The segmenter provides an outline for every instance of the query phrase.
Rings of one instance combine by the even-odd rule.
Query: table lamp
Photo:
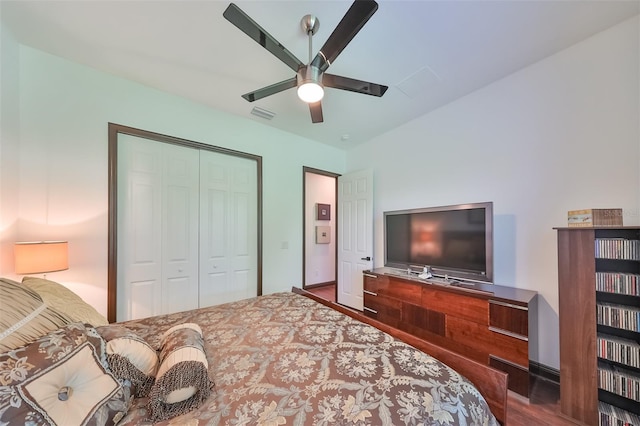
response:
[[[22,275],[43,273],[60,271],[68,269],[68,241],[42,241],[40,242],[17,242],[14,247],[15,269],[16,274]]]

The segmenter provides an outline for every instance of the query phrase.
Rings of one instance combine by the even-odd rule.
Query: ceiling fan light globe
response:
[[[298,97],[303,101],[307,103],[314,103],[319,101],[323,98],[324,94],[324,90],[322,86],[315,82],[307,82],[300,85],[297,90]]]

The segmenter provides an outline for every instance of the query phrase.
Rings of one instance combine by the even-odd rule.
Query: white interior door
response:
[[[199,160],[198,151],[122,134],[119,138],[118,149],[118,279],[117,321],[126,320],[198,308],[198,270]]]
[[[200,192],[201,205],[200,212],[201,220],[200,267],[199,280],[200,306],[204,307],[242,299],[257,296],[257,235],[257,173],[255,161],[248,159],[207,151],[200,151],[200,171],[201,175]]]
[[[373,264],[373,174],[372,170],[368,169],[343,175],[338,178],[338,265],[337,302],[359,310],[363,310],[363,271],[372,268]]]

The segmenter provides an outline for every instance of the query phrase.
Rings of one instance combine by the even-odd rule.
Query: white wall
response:
[[[308,172],[306,174],[305,191],[306,197],[305,204],[306,218],[305,241],[305,284],[310,285],[335,281],[335,259],[336,253],[335,224],[336,208],[335,204],[336,194],[336,178]],[[331,242],[327,244],[316,244],[316,226],[331,226]],[[330,205],[330,220],[317,220],[316,207],[318,203]]]
[[[639,19],[634,18],[390,132],[349,151],[347,159],[347,170],[374,167],[376,267],[383,263],[382,212],[391,210],[482,201],[494,201],[495,280],[498,284],[539,291],[538,343],[533,342],[533,360],[554,368],[559,366],[556,234],[552,227],[566,226],[568,209],[623,207],[625,225],[640,225],[639,40]]]
[[[302,167],[306,166],[340,172],[344,169],[345,154],[337,149],[268,127],[259,122],[223,113],[193,102],[106,74],[24,46],[20,46],[20,80],[19,93],[20,133],[19,234],[18,239],[65,239],[69,241],[69,270],[47,275],[51,279],[62,282],[95,306],[102,313],[106,313],[108,176],[107,163],[107,123],[112,122],[263,156],[264,231],[263,236],[263,293],[290,290],[292,285],[302,286]]]
[[[0,276],[6,276],[14,270],[13,251],[13,244],[18,237],[18,209],[19,161],[19,112],[18,103],[19,95],[18,91],[19,81],[19,45],[5,27],[0,27],[0,168]]]
[[[613,28],[350,151],[346,156],[340,151],[274,129],[72,63],[24,46],[19,46],[2,28],[2,109],[0,238],[2,275],[12,277],[7,249],[15,240],[64,238],[70,241],[70,270],[49,275],[80,293],[104,313],[106,309],[107,222],[107,121],[262,155],[264,159],[264,292],[283,290],[301,282],[302,236],[302,165],[337,172],[372,167],[375,174],[376,266],[382,261],[382,211],[389,210],[491,200],[495,209],[495,282],[540,292],[539,339],[535,360],[552,367],[558,367],[556,239],[552,227],[565,225],[567,210],[594,207],[623,207],[625,224],[640,224],[639,128],[638,18]]]

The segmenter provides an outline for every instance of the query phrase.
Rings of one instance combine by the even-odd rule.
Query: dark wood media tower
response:
[[[536,292],[508,287],[488,284],[441,285],[412,276],[401,276],[397,271],[386,267],[364,272],[364,311],[365,315],[475,360],[510,374],[508,388],[528,398],[530,389],[529,372],[529,329],[537,326]]]
[[[560,412],[586,425],[612,424],[625,418],[619,411],[626,411],[628,415],[640,416],[640,401],[632,395],[633,386],[640,382],[640,370],[638,366],[640,333],[634,325],[638,318],[635,313],[640,305],[637,283],[635,288],[621,286],[622,282],[632,279],[640,284],[640,254],[637,249],[630,249],[631,244],[640,245],[640,226],[612,227],[575,228],[557,227],[558,253],[559,333],[560,341]],[[614,377],[630,391],[627,396],[622,392],[623,386],[616,389],[607,389]],[[608,306],[612,311],[609,317],[599,309]],[[600,403],[609,405],[600,412]],[[626,359],[617,357],[621,354],[627,354]],[[634,420],[627,424],[637,424]]]

